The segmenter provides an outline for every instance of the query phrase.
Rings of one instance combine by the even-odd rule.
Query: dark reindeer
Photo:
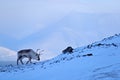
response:
[[[61,52],[64,54],[69,53],[69,54],[73,53],[73,51],[74,49],[70,46],[68,47]]]
[[[18,55],[17,62],[17,66],[19,62],[19,61],[23,64],[24,64],[22,60],[22,59],[27,58],[28,58],[28,61],[26,63],[27,65],[30,61],[30,64],[31,62],[32,64],[31,59],[35,59],[39,61],[40,60],[40,52],[44,51],[43,50],[39,52],[39,54],[37,53],[39,49],[38,48],[36,52],[31,49],[24,49],[19,51],[18,50],[17,57]]]

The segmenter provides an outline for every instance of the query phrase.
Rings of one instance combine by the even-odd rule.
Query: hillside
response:
[[[9,65],[5,67],[0,67],[0,80],[38,80],[67,80],[65,79],[72,80],[119,80],[120,78],[120,34],[116,34],[116,35],[105,38],[103,40],[90,44],[86,46],[76,48],[72,54],[61,54],[54,58],[49,60],[32,64],[15,66],[11,65]],[[87,56],[87,54],[92,54],[92,56]]]

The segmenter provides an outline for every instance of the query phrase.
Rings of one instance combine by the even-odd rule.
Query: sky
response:
[[[61,51],[67,47],[67,46],[71,46],[74,48],[86,45],[96,41],[98,41],[104,38],[115,34],[120,32],[120,5],[120,0],[68,0],[0,0],[0,46],[3,47],[10,49],[17,52],[19,50],[27,48],[31,48],[35,50],[39,48],[39,49],[44,50],[42,60],[47,59],[56,56],[61,53]]]

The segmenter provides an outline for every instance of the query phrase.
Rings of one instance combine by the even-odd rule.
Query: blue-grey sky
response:
[[[44,59],[60,54],[61,50],[70,45],[74,47],[76,47],[86,45],[95,41],[100,40],[103,38],[120,32],[120,5],[120,0],[69,0],[0,0],[0,46],[8,48],[17,51],[24,48],[31,48],[35,49],[39,48],[45,50],[44,54]]]

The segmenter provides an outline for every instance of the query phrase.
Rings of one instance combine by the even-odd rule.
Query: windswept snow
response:
[[[118,35],[112,36],[104,39],[104,40],[93,43],[86,46],[80,47],[75,49],[73,54],[61,54],[58,56],[52,59],[45,61],[32,64],[15,66],[10,65],[5,67],[0,67],[0,80],[38,80],[76,80],[120,80],[120,34]],[[93,54],[93,56],[86,56],[86,54],[90,54],[89,53]]]

